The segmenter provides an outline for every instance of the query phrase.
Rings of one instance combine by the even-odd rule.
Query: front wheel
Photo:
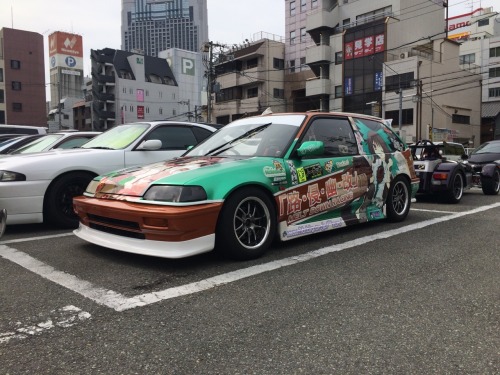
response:
[[[233,259],[242,260],[247,260],[254,259],[262,255],[269,247],[273,241],[276,230],[276,216],[274,206],[270,198],[261,190],[254,188],[246,188],[235,192],[225,202],[219,219],[216,231],[216,250]]]
[[[60,228],[73,229],[78,226],[78,218],[73,209],[73,198],[82,194],[93,177],[91,174],[83,172],[73,172],[62,176],[53,181],[49,187],[44,200],[44,222],[49,222]]]
[[[483,193],[486,195],[496,195],[499,193],[500,189],[500,172],[498,167],[497,167],[494,172],[492,177],[490,178],[483,178],[481,184]]]
[[[452,177],[450,181],[450,186],[448,191],[446,195],[447,200],[451,203],[459,203],[463,195],[464,187],[464,180],[461,173],[460,172],[456,172]]]
[[[387,216],[388,220],[392,222],[400,222],[404,220],[408,214],[410,209],[411,199],[410,192],[408,184],[404,178],[398,175],[391,183],[386,202]]]

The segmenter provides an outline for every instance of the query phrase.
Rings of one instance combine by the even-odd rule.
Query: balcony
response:
[[[332,10],[319,10],[313,13],[307,15],[306,22],[306,31],[309,33],[316,31],[319,31],[323,29],[333,29],[338,22],[339,17],[338,16],[338,7],[336,7]]]
[[[306,96],[312,96],[331,95],[331,80],[323,78],[313,78],[306,81]]]
[[[306,64],[323,63],[327,63],[331,62],[331,47],[327,45],[314,45],[306,49]]]
[[[259,71],[263,69],[256,66],[256,68],[249,69],[232,73],[223,74],[217,76],[216,81],[220,84],[221,88],[225,88],[241,86],[252,84],[254,84],[257,82],[265,80],[265,72]]]

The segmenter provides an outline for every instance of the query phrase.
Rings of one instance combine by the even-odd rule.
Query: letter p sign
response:
[[[195,63],[193,59],[183,58],[182,59],[182,74],[194,76],[195,74]]]

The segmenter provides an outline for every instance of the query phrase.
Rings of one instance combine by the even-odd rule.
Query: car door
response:
[[[321,141],[325,150],[319,155],[298,156],[296,151],[292,153],[286,167],[292,187],[279,198],[280,222],[286,221],[287,226],[306,225],[312,231],[311,227],[331,229],[332,227],[348,225],[352,221],[358,222],[352,208],[353,203],[361,200],[366,192],[367,181],[357,175],[356,164],[359,153],[354,133],[347,117],[317,117],[312,120],[296,147],[312,145],[309,141]],[[286,235],[290,237],[294,230],[288,228]]]
[[[141,150],[136,147],[132,150],[125,151],[125,166],[141,165],[174,158],[183,154],[189,147],[197,144],[198,140],[191,126],[180,125],[159,125],[144,135],[142,141],[137,144],[139,147],[143,141],[152,140],[160,140],[162,144],[160,148],[156,150]]]

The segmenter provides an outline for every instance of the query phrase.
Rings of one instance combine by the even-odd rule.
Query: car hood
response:
[[[179,185],[199,185],[204,187],[209,197],[217,200],[218,192],[223,195],[222,191],[228,191],[233,187],[251,181],[268,185],[269,178],[277,168],[281,176],[285,176],[285,171],[282,162],[272,158],[262,157],[181,157],[173,160],[146,165],[141,167],[134,167],[112,172],[96,178],[100,182],[96,188],[96,197],[101,197],[121,199],[117,196],[141,197],[150,186],[154,184]]]
[[[474,164],[484,164],[488,163],[493,162],[500,159],[500,153],[482,153],[478,154],[474,154],[470,155],[468,159],[467,159],[469,163]]]

